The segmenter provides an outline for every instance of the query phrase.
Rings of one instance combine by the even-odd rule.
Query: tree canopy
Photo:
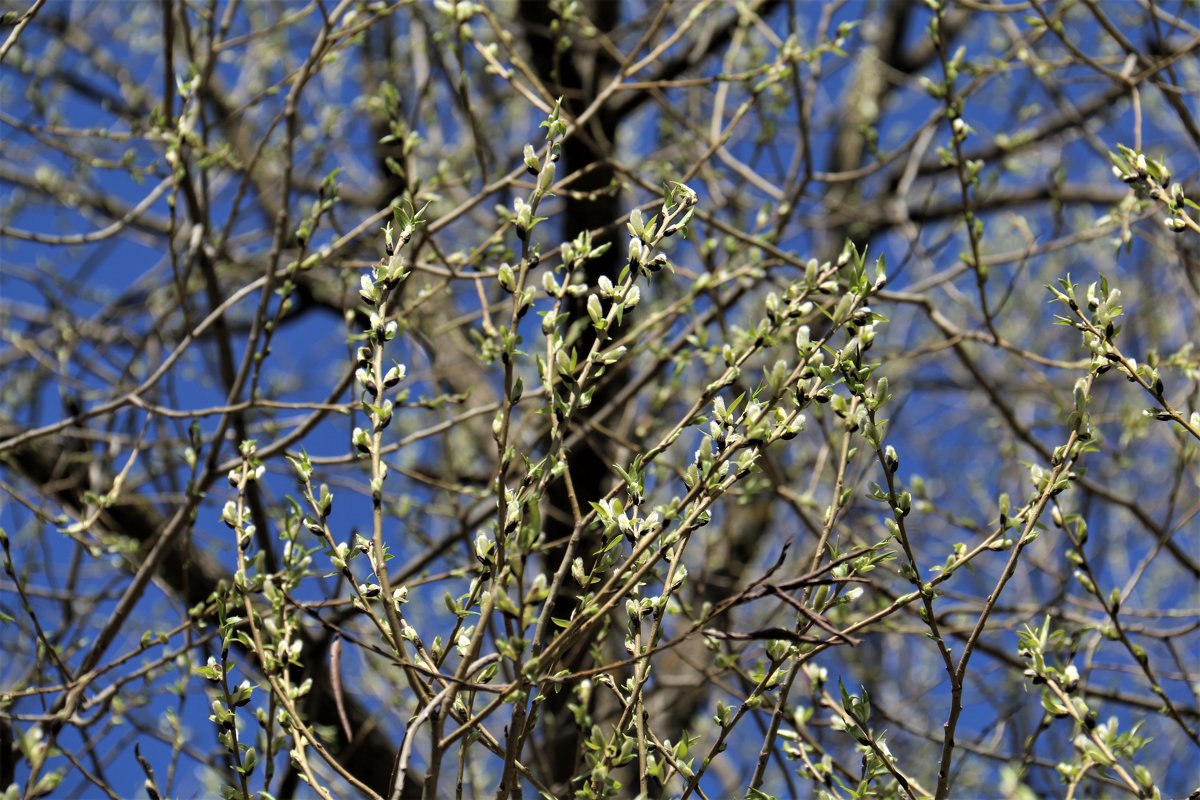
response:
[[[39,0],[5,12],[0,30],[0,645],[0,790],[6,799],[61,796],[720,798],[1183,797],[1200,783],[1200,465],[1200,205],[1200,10],[1194,0],[869,0],[862,2],[558,0],[224,0],[100,3]]]

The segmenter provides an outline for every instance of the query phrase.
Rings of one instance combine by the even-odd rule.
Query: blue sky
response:
[[[85,407],[105,399],[105,378],[126,369],[145,370],[164,354],[134,348],[153,321],[149,316],[106,316],[113,299],[125,298],[131,306],[148,302],[141,287],[170,281],[170,265],[158,239],[134,234],[79,247],[51,247],[0,236],[0,294],[10,326],[22,308],[56,312],[63,320],[117,327],[132,319],[147,329],[115,329],[115,343],[100,350],[85,346],[72,351],[67,381],[46,380],[38,388],[39,401],[22,407],[17,422],[32,426],[60,419],[65,398],[82,394]],[[996,469],[975,469],[979,453],[1007,452],[1012,437],[992,421],[982,424],[954,390],[963,373],[950,359],[921,361],[919,371],[906,374],[912,385],[894,415],[905,481],[922,474],[945,512],[969,516],[984,525],[990,518],[987,504],[1006,490],[1017,499],[1028,486],[1021,460],[1031,458],[1029,449],[1013,445],[1007,463]],[[351,352],[346,321],[333,313],[317,312],[285,324],[276,338],[266,377],[284,382],[273,397],[292,402],[323,402]],[[977,132],[968,144],[982,146],[1000,135],[1035,125],[1064,103],[1080,103],[1103,87],[1086,68],[1073,68],[1061,77],[1058,96],[1028,73],[992,79],[979,101],[969,100],[963,114]],[[174,709],[204,753],[214,750],[207,701],[192,680],[183,698],[169,697],[165,688],[175,677],[169,672],[141,691],[153,698],[145,708],[129,714],[130,732],[112,731],[99,755],[114,786],[136,793],[143,781],[129,745],[136,738],[155,768],[169,757],[170,747],[136,731],[138,722],[160,728],[166,708]],[[1065,269],[1085,284],[1105,271],[1115,280],[1143,281],[1142,264],[1157,257],[1152,244],[1138,237],[1131,251],[1097,262],[1094,249],[1081,248],[1066,260],[1031,259],[997,270],[987,292],[995,301],[1004,296],[1008,280],[1019,288],[1014,304],[1026,318],[1005,320],[1011,331],[1049,327],[1057,310],[1044,302],[1022,302],[1041,293],[1049,270]],[[1115,183],[1096,151],[1097,141],[1105,147],[1132,140],[1133,113],[1124,102],[1099,116],[1094,138],[1080,137],[1064,142],[1057,153],[1043,153],[1019,169],[987,169],[984,188],[989,191],[1059,180],[1068,185],[1094,186]],[[903,237],[893,231],[870,242],[871,252],[888,258],[891,291],[901,292],[920,284],[928,269],[945,270],[959,263],[962,243],[959,219],[926,225],[920,239],[930,252],[927,264],[916,263]],[[317,178],[346,161],[345,186],[362,191],[360,176],[375,177],[368,127],[360,121],[336,120],[330,140],[302,145],[302,160]],[[50,586],[68,570],[77,550],[49,526],[38,526],[17,503],[0,504],[0,525],[14,535],[42,537],[37,548],[23,541],[24,566]],[[221,405],[225,398],[211,369],[215,356],[212,342],[203,342],[164,379],[165,395],[181,410]],[[424,548],[414,529],[435,539],[451,527],[433,506],[446,500],[442,494],[410,480],[400,484],[415,502],[410,518],[394,523],[397,558],[402,561]],[[5,227],[51,234],[92,230],[108,222],[65,207],[35,202],[3,217]],[[935,100],[915,89],[899,93],[894,104],[881,110],[880,148],[897,146],[939,106]],[[100,169],[78,187],[85,193],[103,191],[129,206],[144,199],[165,173],[160,166],[157,174],[137,183],[123,169]],[[851,64],[863,46],[857,32],[848,39],[849,60],[826,59],[817,119],[829,120],[853,75]],[[1086,511],[1094,530],[1107,531],[1126,552],[1126,563],[1136,563],[1153,544],[1143,531],[1125,535],[1128,518],[1101,503]],[[3,125],[4,149],[17,169],[28,163],[17,159],[36,151],[37,169],[54,168],[69,182],[72,157],[39,145],[11,125]],[[331,471],[341,529],[367,528],[369,505],[361,503],[362,475]],[[304,114],[321,114],[324,106],[360,100],[350,71],[359,56],[352,50],[343,54],[349,72],[316,85],[305,95]],[[354,419],[333,415],[305,436],[304,446],[313,457],[345,454]],[[1105,212],[1104,206],[1068,205],[1059,221],[1044,208],[1032,209],[1027,220],[1039,242]],[[660,149],[654,126],[672,124],[651,102],[626,124],[625,143],[631,151],[652,154]],[[215,512],[230,495],[218,481],[203,509],[198,527],[211,554],[229,564],[232,544],[222,536]],[[0,102],[5,113],[23,121],[41,118],[21,95],[31,83],[6,63],[0,72]],[[157,76],[163,68],[152,40],[143,50],[114,35],[106,44],[131,74]],[[54,103],[65,125],[103,128],[113,124],[111,115],[69,93]],[[778,153],[756,146],[752,134],[731,141],[732,155],[767,173],[775,155],[786,165],[791,138],[780,135]],[[1195,587],[1180,583],[1173,572],[1164,569],[1163,583],[1146,582],[1164,597],[1156,599],[1146,586],[1137,595],[1149,607],[1160,601],[1195,607]],[[231,230],[246,243],[246,253],[266,254],[270,219],[248,211],[237,218]],[[898,303],[886,310],[896,331],[908,332],[889,344],[891,353],[918,342],[928,332],[911,308]],[[1053,442],[1063,421],[1052,403],[1037,405],[1024,395],[1012,398],[1016,408]],[[1150,341],[1167,352],[1187,341],[1189,330],[1155,330],[1139,322],[1127,332],[1131,347]],[[398,343],[397,357],[409,364],[413,376],[408,385],[414,398],[436,392],[420,370],[424,359],[416,344]],[[800,255],[818,251],[824,233],[813,226],[795,225],[777,245]],[[1000,212],[988,216],[988,252],[1007,250],[1020,225]],[[148,593],[127,633],[136,642],[141,626],[175,601],[155,588]],[[118,93],[118,87],[75,54],[56,63],[106,92]],[[271,464],[264,484],[272,498],[296,491],[294,478],[281,460]],[[132,147],[135,162],[144,165],[161,156],[160,144],[115,142],[104,155],[115,160]],[[76,590],[81,593],[121,584],[113,579],[114,562],[94,564]],[[986,734],[996,721],[992,702],[966,709],[969,734]],[[1149,507],[1160,507],[1169,487],[1169,480],[1130,480]],[[1177,145],[1181,138],[1177,128],[1145,126],[1145,150]],[[22,46],[30,53],[49,53],[55,36],[36,24],[22,36]],[[701,269],[696,244],[711,231],[698,226],[699,237],[672,252],[683,270]],[[70,629],[76,636],[85,637],[90,622],[112,613],[112,593]],[[971,53],[991,50],[996,29],[978,28],[962,42]],[[496,136],[504,143],[536,139],[538,131],[505,130],[503,115],[495,109]],[[448,112],[439,116],[448,146],[462,142],[465,133],[457,116]],[[479,236],[474,219],[464,219],[441,238],[474,243]],[[832,125],[813,130],[813,150],[822,160],[835,144]],[[1194,181],[1197,162],[1186,152],[1170,154],[1181,181]],[[948,173],[928,184],[931,199],[953,196],[958,183]],[[1055,357],[1080,358],[1079,338],[1064,328]],[[827,664],[852,684],[862,677],[862,670],[835,654]],[[216,218],[221,219],[231,210],[232,188],[214,182]],[[421,604],[438,609],[446,586],[435,584],[415,592]],[[1170,453],[1169,446],[1152,441],[1131,444],[1140,460]],[[860,184],[864,197],[886,194],[886,170]],[[1172,284],[1164,278],[1163,287],[1134,283],[1128,294],[1152,300]],[[884,671],[904,670],[902,657],[883,644],[879,653]],[[310,43],[311,21],[299,25],[290,43],[302,55]],[[796,209],[801,218],[821,212],[822,194],[813,192]],[[232,54],[216,73],[232,84],[244,67]],[[399,458],[420,462],[434,457],[436,444],[407,449]],[[1167,786],[1186,786],[1190,769],[1180,762],[1165,778]],[[537,313],[531,313],[522,331],[531,346],[540,346]],[[1098,390],[1116,406],[1126,388],[1113,379]],[[53,1],[46,12],[84,14],[88,6]],[[746,215],[770,198],[751,188],[744,194]],[[907,33],[914,44],[924,37],[927,12],[922,11]],[[86,796],[86,786],[76,773],[64,787],[64,796]],[[20,609],[6,581],[0,608],[16,617]],[[190,767],[181,766],[173,791],[188,797]],[[142,417],[135,413],[122,420],[120,433],[134,438]],[[253,293],[231,315],[235,321],[247,319],[258,299]],[[464,286],[459,305],[465,313],[478,305],[473,286]],[[931,676],[922,686],[929,696],[944,699],[946,688]],[[22,190],[12,181],[0,182],[5,203],[19,199]],[[1116,567],[1100,572],[1104,580],[1120,586],[1129,575]],[[161,222],[169,217],[165,197],[152,205],[148,216]],[[929,521],[931,534],[951,540],[955,526]],[[38,600],[39,613],[55,619],[61,612],[58,602]],[[1167,681],[1168,690],[1184,703],[1189,696],[1182,681]],[[864,5],[849,3],[836,18],[856,19]],[[1188,633],[1179,642],[1185,653],[1196,654],[1196,634]],[[284,65],[263,65],[266,79],[282,79]],[[557,242],[553,219],[543,230],[546,249]],[[305,589],[314,597],[331,591],[331,579]],[[902,698],[880,698],[894,713],[903,714]],[[1036,386],[1038,370],[1023,363],[1024,377]],[[980,563],[982,574],[994,574],[1002,561]],[[928,159],[947,137],[943,126],[929,150]],[[698,184],[703,202],[721,189]],[[1039,587],[1045,576],[1033,569],[1028,587]],[[7,642],[18,628],[0,626],[0,640]],[[199,421],[203,432],[215,430],[215,416]],[[1116,418],[1100,423],[1115,441]],[[232,33],[250,29],[246,18],[238,16]],[[1021,104],[983,101],[1007,96],[1021,97]],[[1112,669],[1104,677],[1119,687],[1122,673]],[[313,243],[317,247],[333,235],[325,228]],[[645,201],[649,195],[630,190],[629,201]],[[688,93],[677,90],[679,108],[686,108]],[[60,743],[66,748],[79,746],[69,733]],[[1060,377],[1048,368],[1041,377],[1047,383]],[[147,14],[146,7],[130,3],[131,14]],[[162,619],[178,620],[182,609],[176,607]],[[157,100],[158,77],[146,80]],[[501,193],[484,206],[512,200]],[[785,110],[778,124],[796,123]],[[350,228],[358,222],[350,214],[341,223]],[[1120,449],[1114,444],[1107,455],[1119,459]],[[0,681],[16,679],[0,667]],[[306,210],[312,197],[306,197],[295,206]],[[181,434],[187,422],[168,424]],[[1015,654],[1015,637],[1004,645]],[[760,556],[769,562],[778,550]],[[136,669],[137,659],[122,669]],[[114,654],[130,647],[127,640]],[[198,784],[192,794],[205,794]]]

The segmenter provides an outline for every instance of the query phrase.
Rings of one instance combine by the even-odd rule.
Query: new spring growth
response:
[[[549,193],[554,182],[556,169],[553,161],[548,160],[539,172],[537,182],[536,193],[539,197],[543,197]]]

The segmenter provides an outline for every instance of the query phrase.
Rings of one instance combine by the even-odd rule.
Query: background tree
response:
[[[230,796],[883,797],[1184,796],[1197,785],[1200,370],[1200,215],[1190,197],[1197,176],[1200,15],[1194,2],[614,2],[244,2],[36,3],[6,12],[0,54],[3,305],[0,638],[0,785],[10,797],[226,794]]]

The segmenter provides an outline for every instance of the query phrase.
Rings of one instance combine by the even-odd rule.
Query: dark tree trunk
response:
[[[611,165],[618,117],[611,108],[602,109],[586,128],[564,142],[559,175],[581,175],[570,183],[571,192],[588,195],[586,199],[573,196],[567,199],[561,238],[568,241],[583,231],[594,231],[609,225],[620,216],[620,193],[613,184],[615,175]],[[556,55],[551,26],[554,14],[546,0],[521,0],[520,10],[538,77],[563,99],[563,108],[573,117],[584,111],[614,72],[616,65],[596,42],[578,41]],[[574,697],[569,685],[542,704],[544,749],[541,755],[548,767],[547,782],[558,793],[569,794],[570,779],[578,772],[581,734],[566,704]],[[567,463],[578,504],[586,511],[589,501],[600,500],[609,485],[613,448],[599,436],[591,433],[568,454]],[[562,480],[551,485],[546,496],[549,512],[545,515],[548,540],[565,540],[573,531],[567,487]],[[582,297],[568,302],[569,329],[579,323],[580,333],[574,344],[582,359],[596,340]],[[616,281],[624,248],[615,242],[606,254],[587,263],[586,280],[591,287],[604,274]],[[599,0],[585,4],[588,17],[601,33],[612,31],[618,20],[621,4],[615,0]],[[579,412],[583,415],[606,406],[614,391],[603,383],[596,391],[590,407]],[[564,592],[552,612],[555,617],[570,617],[577,598]],[[583,644],[565,658],[564,667],[570,669],[580,665],[588,644]],[[548,553],[546,571],[556,571],[566,551],[561,547]],[[597,550],[594,542],[586,542],[576,553],[586,558]],[[578,415],[572,429],[581,429]],[[597,244],[611,237],[597,237]]]

